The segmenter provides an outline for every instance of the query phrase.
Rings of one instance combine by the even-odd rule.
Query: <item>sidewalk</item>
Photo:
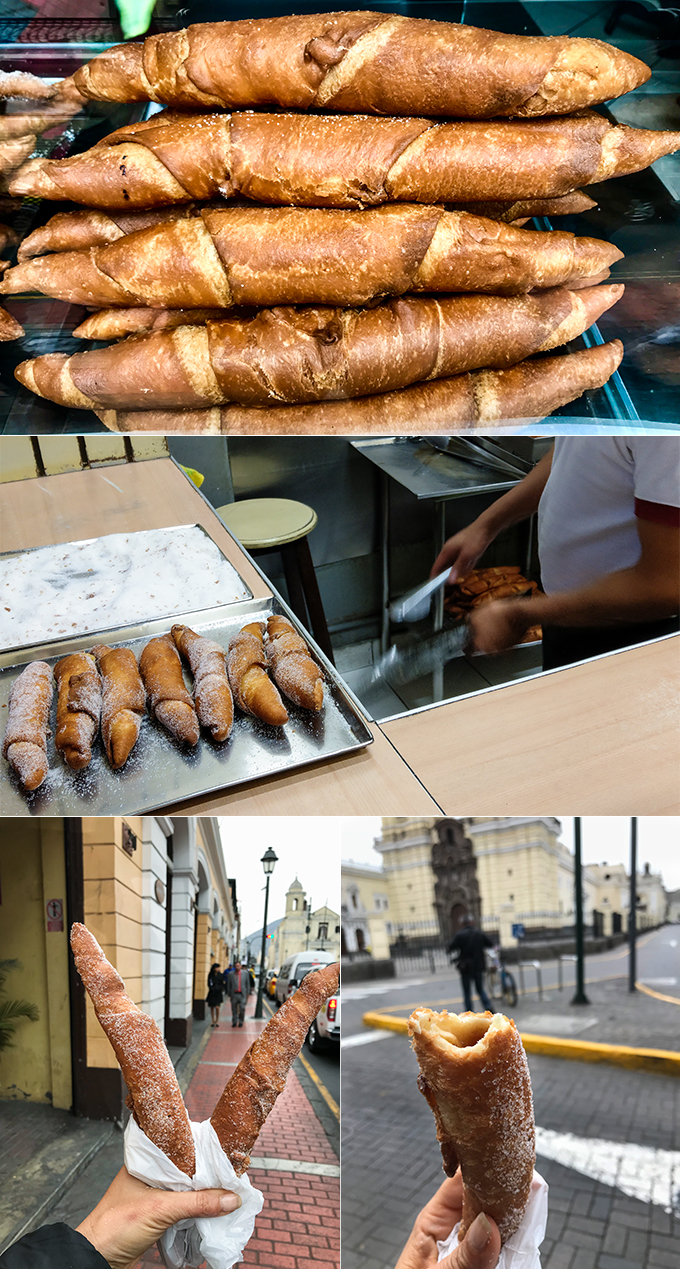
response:
[[[264,1193],[265,1205],[255,1224],[255,1232],[244,1253],[244,1264],[267,1265],[269,1269],[335,1269],[339,1263],[339,1168],[337,1159],[293,1069],[257,1141],[249,1174],[252,1184]],[[212,1032],[184,1097],[191,1120],[209,1118],[235,1066],[267,1023],[248,1017],[243,1028],[233,1030],[228,1019]],[[138,1263],[137,1269],[148,1269],[161,1263],[155,1249]]]

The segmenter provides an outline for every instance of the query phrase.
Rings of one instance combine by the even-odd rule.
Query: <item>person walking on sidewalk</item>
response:
[[[209,972],[208,979],[208,988],[207,1003],[210,1009],[211,1015],[211,1026],[214,1028],[219,1025],[219,1015],[224,993],[223,990],[223,977],[218,963],[213,963]]]
[[[493,1012],[492,1005],[484,988],[483,979],[485,967],[485,949],[493,947],[491,939],[474,925],[474,918],[468,914],[464,919],[463,927],[449,945],[447,950],[451,954],[457,954],[457,967],[461,978],[466,1010],[472,1012],[472,986],[473,982],[484,1009]]]
[[[232,1027],[243,1026],[247,1001],[252,989],[252,978],[247,969],[243,969],[240,960],[236,960],[234,968],[227,976],[226,985],[228,994],[231,1000],[232,1012]]]

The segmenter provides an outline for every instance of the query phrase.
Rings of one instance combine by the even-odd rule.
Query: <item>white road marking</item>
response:
[[[668,946],[674,948],[678,946],[678,940],[674,939],[673,939],[669,941]]]
[[[344,1000],[357,1000],[374,995],[382,995],[409,988],[422,985],[426,980],[416,980],[402,981],[395,979],[390,979],[384,983],[368,985],[358,985],[354,987],[342,985],[342,995]]]
[[[629,1143],[612,1142],[604,1139],[579,1137],[570,1133],[561,1133],[536,1126],[537,1153],[585,1176],[618,1189],[629,1197],[662,1207],[665,1211],[680,1216],[680,1151],[671,1151]]]
[[[663,977],[649,978],[645,977],[638,980],[643,984],[649,986],[673,986],[677,984],[677,978],[673,977]]]
[[[341,1039],[341,1048],[343,1049],[363,1045],[390,1037],[398,1033],[387,1030],[374,1030],[367,1033],[361,1033]]]
[[[334,1177],[340,1177],[340,1165],[313,1163],[315,1162],[265,1157],[253,1157],[250,1161],[250,1168],[268,1171],[279,1171],[294,1172],[311,1175]]]

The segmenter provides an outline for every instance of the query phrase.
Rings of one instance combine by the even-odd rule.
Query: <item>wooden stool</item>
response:
[[[241,544],[255,556],[271,550],[279,550],[281,555],[291,608],[306,628],[311,630],[319,646],[334,665],[332,646],[307,538],[318,522],[316,512],[310,507],[294,500],[274,498],[253,498],[235,502],[216,508],[217,513]]]

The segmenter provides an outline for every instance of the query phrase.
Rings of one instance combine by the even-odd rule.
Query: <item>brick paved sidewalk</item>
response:
[[[300,1172],[292,1166],[285,1170],[272,1167],[273,1161],[298,1162],[335,1171],[339,1162],[293,1069],[257,1141],[253,1156],[256,1166],[249,1168],[250,1180],[265,1196],[264,1208],[256,1221],[254,1235],[244,1252],[244,1264],[267,1265],[269,1269],[337,1269],[339,1262],[339,1176]],[[208,1120],[233,1069],[266,1024],[247,1017],[243,1028],[234,1029],[227,1019],[212,1033],[185,1094],[185,1102],[192,1121]],[[148,1269],[161,1263],[156,1249],[138,1262],[137,1269]]]
[[[529,1056],[537,1124],[556,1145],[552,1158],[540,1153],[536,1165],[550,1185],[548,1230],[542,1249],[542,1269],[671,1269],[676,1266],[680,1221],[680,1080],[667,1076]],[[386,1033],[380,1041],[343,1052],[342,1147],[343,1172],[342,1269],[388,1269],[395,1264],[416,1215],[444,1178],[432,1115],[416,1085],[417,1065],[406,1037]],[[623,1188],[593,1177],[594,1139],[605,1141],[604,1155],[627,1154],[628,1171],[616,1175]],[[664,1203],[660,1189],[655,1203],[631,1195],[643,1174],[653,1168],[666,1178]],[[625,1143],[634,1143],[638,1151],[626,1150]],[[566,1150],[574,1143],[574,1155],[570,1158]],[[675,1214],[665,1208],[675,1205]]]

